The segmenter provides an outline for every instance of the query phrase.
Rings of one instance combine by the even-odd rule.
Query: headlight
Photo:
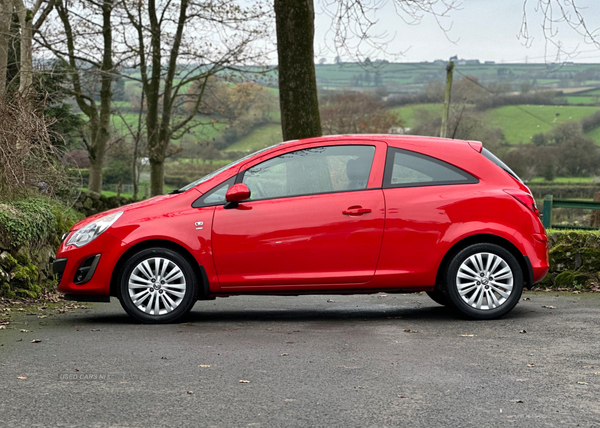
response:
[[[74,232],[67,242],[66,246],[73,245],[81,247],[87,244],[96,238],[110,227],[123,213],[122,211],[107,215],[93,222]]]

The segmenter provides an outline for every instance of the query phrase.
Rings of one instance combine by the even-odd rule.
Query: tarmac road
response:
[[[12,312],[11,324],[0,332],[0,427],[185,427],[569,427],[600,427],[600,294],[565,294],[529,293],[508,316],[496,321],[466,321],[422,295],[322,296],[282,297],[234,297],[199,303],[183,323],[170,325],[141,325],[128,318],[115,299],[109,304],[86,304],[89,308],[62,312],[46,310],[30,315]]]

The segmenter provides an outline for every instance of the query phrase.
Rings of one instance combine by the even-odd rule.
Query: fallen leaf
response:
[[[287,353],[282,353],[281,356],[289,356],[289,354]]]
[[[30,331],[25,329],[21,329],[20,332],[25,333],[29,333]]]
[[[7,328],[3,325],[1,325],[0,328],[0,330],[4,330]]]
[[[43,340],[37,339],[35,339],[30,342],[32,343],[39,343]]]
[[[523,400],[517,400],[514,402],[519,403],[524,403]]]
[[[42,319],[47,317],[47,315],[41,315],[37,317],[40,319]]]
[[[588,383],[587,382],[583,382],[579,381],[578,383],[577,381],[577,384],[584,385],[588,385]]]
[[[194,394],[194,391],[187,391],[187,394],[191,395]]]
[[[529,301],[531,299],[527,297],[526,297],[521,300],[525,301]]]
[[[409,329],[405,329],[404,332],[411,333],[418,333],[418,331],[413,330]]]
[[[239,380],[239,383],[250,383],[250,381],[246,380]]]
[[[25,376],[18,376],[17,379],[22,380],[24,380],[28,378]]]
[[[555,307],[550,305],[545,305],[543,306],[542,307],[542,308],[551,309],[555,309]]]
[[[460,336],[465,337],[476,337],[476,335],[474,334],[463,334]]]
[[[521,330],[520,333],[523,334],[527,333],[527,331],[525,330]]]
[[[205,364],[200,364],[202,365],[198,365],[198,367],[205,368],[209,368],[212,366]]]
[[[534,367],[537,365],[533,364],[527,364],[528,367]]]
[[[328,303],[331,303],[336,302],[334,300],[330,299],[327,300]]]

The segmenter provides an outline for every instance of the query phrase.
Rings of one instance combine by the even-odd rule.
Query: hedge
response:
[[[50,289],[56,285],[50,268],[60,242],[60,237],[70,229],[72,225],[84,216],[50,199],[39,197],[30,197],[24,199],[4,203],[0,203],[0,295],[11,298],[16,297],[38,297],[43,288]]]

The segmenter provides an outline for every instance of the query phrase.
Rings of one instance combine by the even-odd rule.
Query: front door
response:
[[[383,192],[380,188],[367,188],[376,150],[374,145],[347,144],[308,148],[281,154],[244,170],[241,179],[251,189],[251,198],[232,210],[219,205],[215,211],[212,237],[214,258],[221,289],[251,287],[247,291],[297,285],[363,284],[374,276],[382,240],[385,211]]]

